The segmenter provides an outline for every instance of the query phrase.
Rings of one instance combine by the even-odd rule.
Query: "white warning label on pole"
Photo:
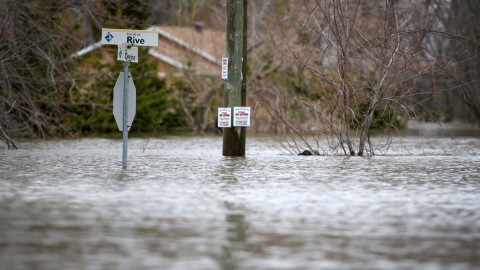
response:
[[[234,107],[233,125],[237,127],[249,127],[250,125],[250,107]]]
[[[221,74],[222,80],[227,80],[228,78],[228,58],[222,58],[222,72]]]
[[[218,108],[218,127],[221,128],[226,128],[231,127],[231,118],[232,120],[231,112],[231,108]]]

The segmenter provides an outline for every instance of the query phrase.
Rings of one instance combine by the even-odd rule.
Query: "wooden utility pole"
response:
[[[226,43],[227,55],[229,62],[228,78],[225,84],[225,107],[233,108],[239,106],[246,106],[246,98],[247,50],[247,0],[227,0],[227,16]],[[232,124],[232,127],[223,129],[223,156],[245,156],[246,127],[234,127]]]

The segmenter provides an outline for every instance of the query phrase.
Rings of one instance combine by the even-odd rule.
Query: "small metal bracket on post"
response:
[[[130,53],[130,49],[131,49],[133,45],[130,43],[126,43],[125,46],[126,50],[125,48],[125,62],[129,64],[131,62],[131,58],[126,55],[129,55]]]

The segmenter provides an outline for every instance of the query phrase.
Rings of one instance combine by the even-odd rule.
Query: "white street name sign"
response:
[[[228,58],[222,58],[222,69],[221,76],[222,80],[227,80],[228,78]]]
[[[110,45],[120,45],[127,44],[133,46],[158,46],[158,32],[154,31],[146,30],[117,29],[102,28],[102,35],[101,44]]]
[[[129,60],[131,62],[138,63],[138,47],[129,47],[129,48],[125,45],[118,45],[117,60],[121,61],[125,61]]]
[[[229,108],[218,108],[218,125],[216,125],[220,128],[226,128],[231,127],[231,121],[232,117],[231,112],[231,108],[227,107]]]
[[[120,74],[118,78],[114,88],[113,99],[113,111],[114,115],[119,131],[123,131],[123,116],[124,78],[124,72],[120,72]],[[136,88],[134,84],[131,74],[128,78],[128,107],[127,126],[129,130],[133,122],[134,117],[136,112]]]
[[[250,107],[234,107],[233,120],[233,125],[237,127],[249,127],[250,125]]]

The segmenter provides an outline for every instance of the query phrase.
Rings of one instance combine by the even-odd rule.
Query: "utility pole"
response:
[[[228,78],[225,84],[225,107],[229,107],[246,106],[246,101],[247,47],[247,0],[227,0],[227,17],[226,42],[227,56],[229,60]],[[223,156],[245,156],[246,127],[234,127],[233,125],[229,128],[223,128]]]

